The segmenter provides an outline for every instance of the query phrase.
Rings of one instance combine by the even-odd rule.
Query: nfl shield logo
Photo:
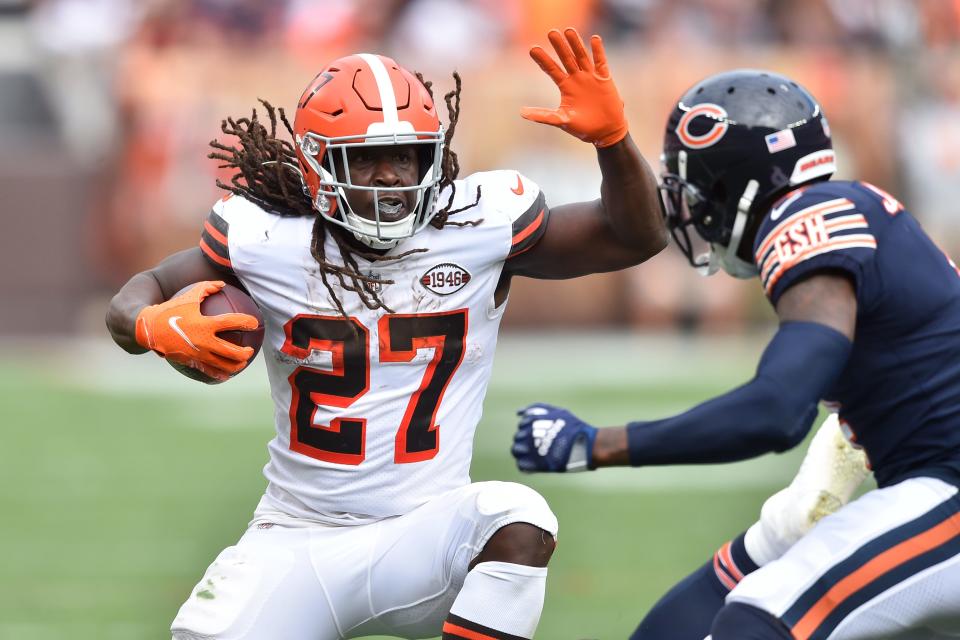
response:
[[[377,282],[370,283],[370,287],[374,292],[379,294],[382,290],[383,286],[382,280],[382,276],[378,273],[372,271],[363,275],[374,280]]]

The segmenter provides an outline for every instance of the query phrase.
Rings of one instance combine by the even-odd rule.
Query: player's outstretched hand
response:
[[[563,33],[555,29],[549,31],[548,38],[560,60],[562,67],[540,46],[531,47],[530,55],[543,71],[557,84],[561,94],[560,106],[554,110],[541,108],[525,107],[521,109],[521,117],[532,121],[556,126],[582,140],[600,147],[610,146],[622,140],[627,134],[628,128],[622,99],[610,75],[601,37],[596,35],[591,36],[592,60],[586,51],[583,41],[575,28],[566,28]]]
[[[519,419],[518,428],[511,451],[516,460],[519,470],[527,472],[561,472],[584,471],[593,468],[591,461],[593,446],[596,437],[597,429],[582,421],[566,409],[539,403],[518,411]]]
[[[142,346],[156,352],[167,359],[199,370],[207,375],[219,380],[225,380],[243,368],[254,353],[253,348],[238,346],[217,336],[216,332],[234,330],[255,330],[260,323],[251,315],[237,313],[208,316],[203,315],[200,308],[201,300],[225,287],[223,281],[208,281],[198,283],[185,292],[163,303],[146,307],[139,314],[136,321],[136,340]]]

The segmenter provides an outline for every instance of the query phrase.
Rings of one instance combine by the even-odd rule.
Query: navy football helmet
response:
[[[661,199],[669,230],[691,264],[709,275],[721,268],[736,277],[751,277],[757,273],[752,256],[752,240],[765,213],[779,197],[802,184],[828,179],[836,168],[829,127],[817,101],[799,84],[781,75],[765,71],[741,69],[713,75],[695,84],[681,97],[668,120],[662,154]],[[710,247],[709,252],[696,256],[690,226]]]

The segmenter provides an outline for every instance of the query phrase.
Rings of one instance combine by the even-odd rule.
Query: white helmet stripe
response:
[[[391,128],[398,123],[397,102],[389,76],[388,72],[382,60],[378,55],[362,53],[358,54],[369,66],[373,74],[377,84],[380,96],[384,123]]]

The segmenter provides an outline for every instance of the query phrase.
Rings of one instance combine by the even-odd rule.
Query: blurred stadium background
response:
[[[843,177],[864,178],[900,196],[954,257],[960,247],[954,219],[960,188],[960,0],[0,0],[0,446],[5,464],[0,465],[0,639],[162,638],[180,602],[218,551],[237,540],[263,488],[264,445],[272,433],[270,402],[261,363],[229,384],[211,389],[177,376],[155,357],[129,358],[110,344],[101,320],[109,297],[128,277],[173,250],[193,244],[216,192],[216,164],[204,157],[224,115],[246,115],[259,97],[292,109],[302,88],[326,60],[357,50],[385,52],[449,90],[454,67],[463,75],[463,112],[455,141],[464,173],[491,168],[517,168],[542,185],[551,204],[594,197],[600,183],[592,149],[559,132],[520,120],[520,105],[555,105],[555,89],[525,54],[553,26],[603,34],[637,142],[654,165],[670,102],[700,77],[731,66],[765,67],[793,76],[821,99],[835,135]],[[508,455],[514,410],[534,399],[563,403],[599,424],[666,415],[747,379],[773,326],[758,286],[719,275],[703,281],[670,249],[639,269],[567,282],[518,281],[512,293],[484,419],[477,436],[474,478],[521,480],[543,491],[560,517],[561,532],[539,638],[624,638],[660,593],[755,518],[763,498],[793,475],[795,454],[722,467],[630,470],[566,477],[521,477]]]

